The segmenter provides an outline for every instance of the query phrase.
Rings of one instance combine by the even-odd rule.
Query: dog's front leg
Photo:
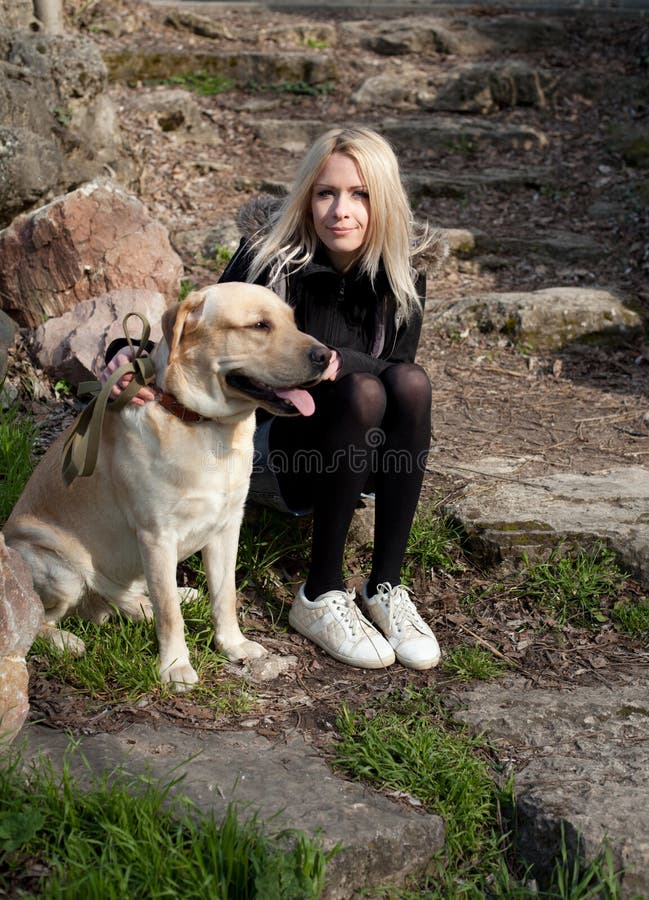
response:
[[[198,675],[190,664],[188,650],[185,639],[184,625],[176,583],[177,554],[175,552],[175,539],[173,535],[139,535],[139,545],[155,618],[159,650],[159,670],[162,683],[171,683],[175,691],[187,690],[198,681]]]
[[[237,618],[235,573],[239,534],[239,522],[223,529],[214,536],[204,548],[202,552],[210,595],[212,616],[215,632],[215,645],[230,661],[237,661],[249,658],[258,658],[266,655],[267,651],[261,644],[246,639],[240,629]]]

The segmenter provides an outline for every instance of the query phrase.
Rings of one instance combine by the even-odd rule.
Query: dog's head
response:
[[[165,312],[162,321],[162,330],[168,349],[168,359],[161,386],[189,408],[211,419],[242,415],[258,405],[279,416],[312,412],[312,401],[304,389],[316,384],[327,367],[331,354],[328,348],[297,329],[291,308],[270,290],[260,286],[234,282],[213,285],[192,293],[183,301]]]

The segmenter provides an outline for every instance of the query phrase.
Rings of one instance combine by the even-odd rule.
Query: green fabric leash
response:
[[[77,420],[64,445],[62,461],[62,476],[65,484],[69,487],[76,477],[90,476],[95,468],[98,455],[103,418],[106,410],[117,411],[123,408],[142,387],[155,381],[155,369],[150,357],[141,355],[149,338],[150,326],[146,318],[138,313],[128,313],[123,320],[124,333],[132,355],[131,361],[119,367],[109,378],[103,386],[97,381],[84,382],[79,385],[78,396],[94,394],[93,398]],[[139,346],[135,349],[128,331],[127,324],[130,317],[137,317],[142,322],[142,333]],[[116,399],[110,400],[110,393],[113,387],[125,373],[133,373],[133,379]]]

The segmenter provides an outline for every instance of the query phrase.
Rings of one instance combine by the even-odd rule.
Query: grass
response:
[[[227,246],[216,244],[209,256],[203,257],[201,259],[202,264],[210,267],[215,271],[219,273],[222,271],[233,256],[235,251]]]
[[[0,761],[0,893],[12,896],[35,896],[60,900],[127,900],[131,898],[164,898],[242,900],[246,898],[280,898],[288,900],[316,900],[322,892],[328,855],[302,832],[287,831],[270,834],[254,816],[242,822],[231,805],[219,824],[212,815],[206,815],[184,798],[171,795],[179,780],[162,785],[142,777],[106,775],[87,791],[71,776],[67,760],[59,777],[47,763],[30,769],[27,778],[16,753]]]
[[[30,652],[36,670],[42,669],[47,677],[61,680],[91,698],[115,703],[136,701],[147,695],[170,695],[171,688],[161,685],[158,672],[157,645],[154,624],[147,622],[135,622],[119,614],[102,626],[73,617],[64,620],[63,627],[81,638],[86,646],[86,653],[78,659],[58,650],[45,640],[37,638]],[[191,659],[201,681],[192,691],[192,698],[214,710],[215,714],[240,714],[250,711],[255,698],[237,682],[223,678],[221,669],[226,660],[213,649],[213,629],[210,616],[209,600],[205,592],[199,592],[198,597],[183,604],[186,636]]]
[[[201,96],[212,96],[227,92],[236,86],[236,82],[217,73],[209,73],[202,71],[198,72],[178,75],[157,81],[156,83],[183,87]]]
[[[599,545],[592,550],[580,550],[576,555],[561,555],[560,550],[553,551],[548,560],[530,564],[526,558],[523,580],[517,591],[520,596],[524,596],[551,614],[560,627],[567,624],[590,628],[599,626],[609,620],[607,609],[615,602],[625,586],[627,577],[618,567],[615,554],[603,546]]]
[[[198,289],[198,285],[197,285],[189,279],[183,278],[180,283],[179,296],[179,302],[181,302],[193,291]]]
[[[311,36],[306,38],[303,42],[303,44],[311,49],[328,49],[330,45],[327,41],[319,39]]]
[[[624,599],[615,604],[611,612],[611,617],[621,630],[635,638],[649,638],[649,600],[646,596],[633,599]]]
[[[412,582],[415,572],[419,569],[427,578],[437,569],[454,573],[460,570],[458,559],[460,554],[461,530],[447,517],[439,514],[437,507],[421,507],[413,523],[408,543],[404,568],[403,581],[407,584]]]
[[[474,866],[493,853],[496,861],[497,847],[489,845],[491,827],[497,813],[499,793],[489,772],[482,743],[464,730],[449,726],[438,699],[432,692],[406,689],[403,693],[387,700],[380,710],[370,717],[359,711],[353,712],[344,704],[336,724],[340,737],[335,749],[336,766],[356,778],[415,797],[444,818],[447,827],[446,850],[449,862],[458,868]]]
[[[503,660],[498,659],[487,650],[476,646],[464,644],[454,647],[447,652],[442,664],[442,669],[461,681],[466,682],[474,680],[489,681],[500,676],[507,667],[507,663]]]
[[[477,900],[484,897],[561,900],[616,900],[620,897],[619,874],[615,869],[610,851],[606,847],[587,865],[580,863],[578,854],[570,854],[563,839],[549,885],[542,890],[530,885],[528,870],[517,871],[510,863],[511,843],[509,836],[503,833],[501,811],[513,804],[513,783],[509,780],[502,791],[496,786],[490,764],[490,750],[483,742],[448,719],[437,696],[430,691],[408,689],[387,699],[380,711],[351,710],[343,705],[337,724],[339,738],[335,748],[335,765],[353,777],[380,787],[419,799],[427,810],[442,817],[447,830],[445,856],[437,859],[437,870],[417,885],[404,889],[386,888],[368,892],[367,896],[411,900]]]
[[[63,621],[62,627],[84,640],[86,653],[78,659],[58,650],[45,640],[37,639],[31,650],[32,664],[47,676],[64,682],[90,698],[114,703],[135,702],[145,696],[169,696],[172,689],[161,684],[158,673],[157,644],[154,625],[148,622],[136,622],[117,613],[108,623],[98,625],[73,616]],[[197,597],[182,604],[186,636],[191,661],[201,680],[192,690],[192,699],[213,709],[216,715],[240,715],[250,711],[256,701],[249,688],[222,675],[226,660],[213,649],[213,629],[204,567],[200,555],[195,555],[184,564],[198,590]],[[277,598],[285,587],[279,580],[278,565],[303,558],[306,542],[301,530],[302,523],[269,510],[262,510],[252,520],[246,520],[242,527],[237,564],[238,586],[240,593],[252,587],[265,598],[268,612],[275,626],[283,616],[283,604],[278,607]]]
[[[6,521],[29,478],[35,465],[34,450],[38,431],[33,422],[14,407],[7,410],[0,409],[0,526]]]

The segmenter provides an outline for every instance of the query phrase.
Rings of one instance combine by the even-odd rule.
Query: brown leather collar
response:
[[[206,421],[206,417],[199,414],[183,405],[171,394],[164,392],[158,388],[155,389],[156,398],[161,406],[170,413],[184,422],[192,422],[194,423]]]

